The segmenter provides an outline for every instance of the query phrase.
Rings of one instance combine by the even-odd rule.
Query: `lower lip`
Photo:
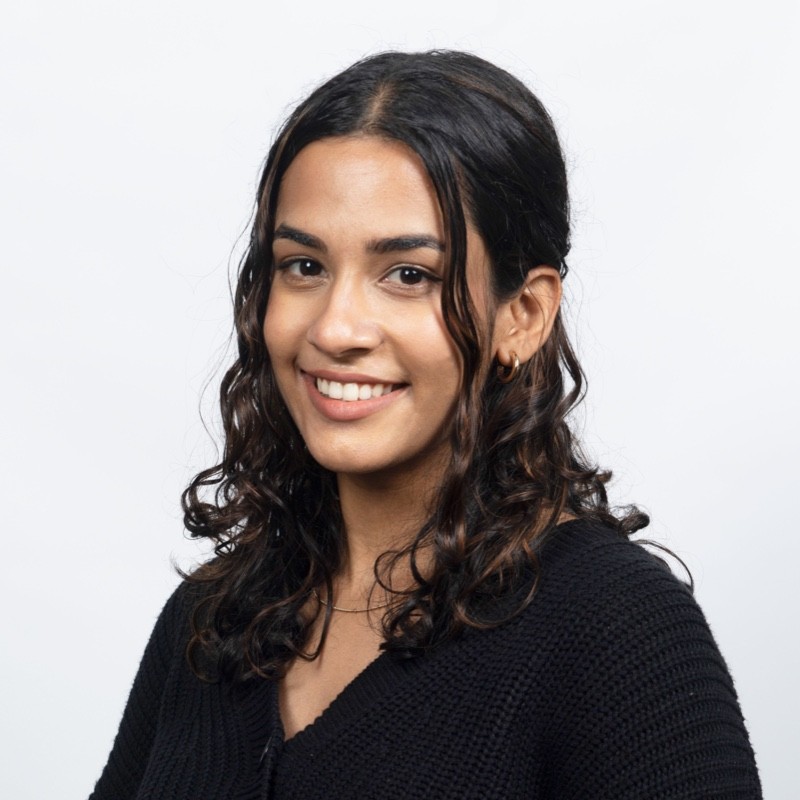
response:
[[[326,417],[335,421],[355,421],[366,417],[389,406],[404,392],[406,387],[396,389],[387,394],[365,400],[347,401],[330,398],[319,392],[316,385],[316,378],[303,372],[302,376],[307,387],[311,401],[316,410]]]

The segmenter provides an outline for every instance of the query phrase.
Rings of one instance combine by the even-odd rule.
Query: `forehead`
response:
[[[419,156],[402,143],[373,136],[347,136],[318,140],[304,147],[288,167],[280,186],[275,218],[276,225],[287,224],[296,227],[313,226],[315,235],[360,233],[369,236],[405,233],[427,234],[443,239],[443,219],[434,188]]]

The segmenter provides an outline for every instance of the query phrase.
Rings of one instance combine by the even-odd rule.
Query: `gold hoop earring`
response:
[[[512,350],[510,354],[512,361],[511,367],[505,367],[501,362],[498,366],[497,371],[498,380],[502,383],[507,384],[513,381],[516,377],[520,369],[520,360],[517,354]]]

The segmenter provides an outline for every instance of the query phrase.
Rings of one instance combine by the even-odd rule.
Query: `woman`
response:
[[[537,99],[509,74],[468,53],[381,54],[358,63],[320,87],[293,112],[271,149],[260,184],[250,245],[241,269],[234,306],[240,356],[223,380],[221,397],[226,439],[222,463],[199,474],[183,495],[188,530],[215,541],[217,557],[188,576],[164,608],[145,653],[110,759],[93,798],[569,798],[760,797],[756,768],[730,677],[692,595],[657,559],[627,538],[648,522],[635,508],[615,517],[603,490],[609,476],[586,464],[565,420],[583,391],[581,373],[558,312],[569,244],[568,195],[563,157],[551,120]]]

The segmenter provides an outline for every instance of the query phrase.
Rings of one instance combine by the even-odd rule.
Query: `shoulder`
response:
[[[696,606],[690,588],[675,576],[665,561],[641,544],[624,537],[605,526],[581,520],[574,520],[555,529],[540,551],[540,581],[542,594],[555,595],[559,600],[577,605],[588,604],[599,611],[606,606],[641,604],[653,605],[672,604]]]
[[[202,596],[202,588],[183,578],[167,599],[158,615],[148,643],[148,649],[154,649],[166,655],[182,649],[190,636],[191,620],[195,609]]]
[[[586,656],[600,657],[613,651],[615,665],[628,657],[638,661],[662,658],[665,647],[683,652],[687,658],[699,648],[705,651],[705,657],[727,675],[707,622],[689,587],[675,576],[664,561],[637,543],[629,540],[606,527],[582,521],[576,521],[558,527],[543,549],[540,558],[540,584],[527,614],[541,626],[552,625],[570,647]]]
[[[641,544],[618,533],[605,525],[581,519],[575,519],[557,526],[548,536],[540,550],[540,559],[553,567],[559,565],[587,563],[613,565],[639,565],[646,568],[656,565],[661,569],[665,568],[663,560],[656,557]]]
[[[183,577],[167,599],[159,615],[159,622],[170,627],[176,626],[180,627],[185,623],[202,594],[200,587]]]
[[[599,791],[590,796],[639,797],[705,797],[711,788],[724,786],[733,792],[719,796],[758,797],[758,777],[732,680],[704,616],[688,587],[671,573],[665,563],[641,546],[603,527],[577,521],[560,527],[542,549],[539,589],[521,619],[522,639],[532,664],[546,650],[545,666],[539,677],[559,710],[553,721],[551,761],[555,778],[580,796],[587,791],[586,779]]]

